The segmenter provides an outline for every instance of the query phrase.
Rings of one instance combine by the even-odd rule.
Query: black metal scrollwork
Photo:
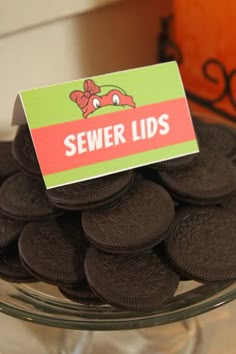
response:
[[[189,99],[196,103],[205,107],[211,111],[218,114],[223,116],[234,122],[235,122],[236,118],[236,98],[234,94],[232,85],[234,77],[236,80],[236,69],[234,69],[229,72],[228,73],[224,65],[224,64],[215,58],[210,58],[205,61],[202,66],[202,74],[206,79],[214,84],[219,85],[223,84],[222,89],[217,97],[210,99],[199,95],[186,89],[186,94]],[[159,36],[158,51],[158,62],[165,62],[173,60],[177,60],[178,64],[182,64],[184,60],[181,50],[175,42],[171,39],[170,30],[172,20],[173,16],[161,19],[161,32]],[[216,107],[216,104],[223,100],[227,96],[232,106],[235,110],[235,115],[228,112],[220,108]],[[211,74],[210,69],[215,67],[220,75],[220,77],[216,77]]]
[[[158,58],[159,62],[163,62],[172,61],[174,60],[178,62],[178,64],[181,64],[183,60],[182,54],[180,49],[176,44],[175,42],[171,40],[171,36],[170,31],[171,27],[171,23],[173,19],[173,16],[169,16],[169,17],[161,19],[161,31],[159,36],[158,51]]]

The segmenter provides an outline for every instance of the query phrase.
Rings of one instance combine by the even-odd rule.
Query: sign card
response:
[[[198,146],[180,74],[176,62],[161,64],[103,75],[20,92],[17,97],[14,110],[13,124],[21,124],[28,123],[45,184],[47,188],[51,188],[102,176],[154,163],[160,161],[198,152]]]

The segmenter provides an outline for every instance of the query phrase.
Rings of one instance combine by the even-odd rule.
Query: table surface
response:
[[[51,354],[56,354],[52,348],[53,343],[59,334],[59,329],[45,327],[20,321],[9,317],[5,315],[0,315],[0,354],[17,354],[30,353],[39,354],[46,353],[42,343],[45,345]],[[225,353],[230,354],[235,354],[236,340],[235,332],[236,324],[236,301],[235,301],[227,305],[198,317],[203,333],[204,348],[202,352],[209,354],[221,354]],[[94,338],[100,341],[106,336],[106,332],[97,332]],[[109,339],[112,335],[116,336],[118,332],[109,332]],[[101,354],[110,354],[104,352],[104,349]],[[157,326],[155,330],[159,330]]]

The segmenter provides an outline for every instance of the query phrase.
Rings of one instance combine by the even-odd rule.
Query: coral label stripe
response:
[[[139,107],[135,109],[129,109],[92,118],[64,123],[31,130],[32,135],[38,158],[43,175],[47,175],[110,160],[180,143],[196,139],[187,104],[186,98],[182,97],[177,99]],[[92,136],[96,136],[96,143],[90,141]]]

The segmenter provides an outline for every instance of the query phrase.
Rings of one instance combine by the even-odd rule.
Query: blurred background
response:
[[[10,2],[6,0],[0,0],[0,82],[1,98],[0,117],[1,127],[0,138],[9,136],[13,104],[18,91],[31,88],[68,81],[95,75],[157,63],[157,37],[160,30],[160,17],[169,15],[171,7],[171,1],[148,0],[144,1],[136,0],[121,1],[117,0],[72,0],[68,1],[60,0],[41,1],[31,0],[17,0]]]
[[[13,132],[10,127],[14,101],[18,91],[110,72],[153,64],[161,61],[178,60],[185,87],[192,109],[203,112],[208,119],[209,113],[216,120],[221,120],[230,125],[235,124],[236,104],[236,73],[234,51],[234,43],[236,31],[234,24],[236,4],[234,0],[227,1],[227,8],[224,1],[184,0],[85,0],[49,0],[18,0],[12,1],[0,0],[0,84],[1,96],[0,119],[1,124],[0,138],[11,139]]]

